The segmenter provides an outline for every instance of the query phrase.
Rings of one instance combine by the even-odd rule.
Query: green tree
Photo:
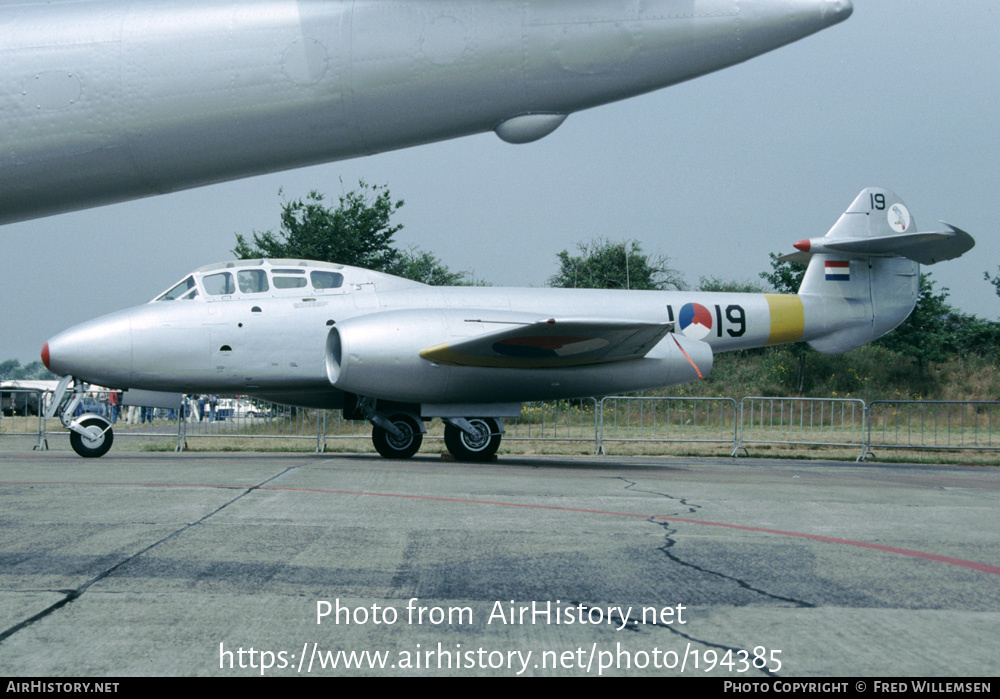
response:
[[[399,254],[393,243],[395,234],[403,228],[401,224],[392,225],[391,216],[403,206],[403,200],[393,201],[387,186],[370,185],[361,180],[359,188],[341,195],[337,207],[326,206],[323,193],[312,191],[304,198],[283,202],[281,217],[281,227],[279,231],[254,232],[252,245],[242,234],[236,234],[237,244],[232,252],[240,259],[265,258],[289,258],[325,261],[358,266],[379,271],[388,271],[396,262]]]
[[[994,285],[995,289],[997,295],[1000,296],[1000,274],[992,278],[988,272],[984,272],[984,278],[992,284]]]
[[[700,277],[697,290],[705,292],[751,293],[761,294],[769,291],[761,283],[749,280],[736,281],[734,280],[726,280],[719,277],[711,276],[713,277]]]
[[[950,331],[954,353],[963,358],[975,355],[988,359],[994,362],[1000,361],[1000,322],[983,319],[971,314],[965,314],[953,309],[948,318],[948,324]]]
[[[770,284],[773,289],[779,293],[788,294],[796,294],[800,288],[807,266],[802,263],[784,260],[780,260],[780,254],[770,253],[771,272],[762,272],[758,275]]]
[[[0,362],[0,380],[49,380],[59,378],[43,366],[41,361],[36,360],[26,365],[22,366],[18,359],[10,359]]]
[[[927,364],[944,362],[954,357],[966,357],[974,355],[995,360],[1000,357],[1000,323],[983,319],[974,315],[962,313],[947,302],[948,288],[936,289],[930,274],[921,274],[918,300],[914,310],[904,323],[878,341],[881,345],[915,359],[920,370],[924,372]]]
[[[942,362],[948,359],[955,351],[957,339],[956,328],[957,313],[947,302],[948,288],[936,289],[930,274],[921,274],[920,278],[918,299],[914,310],[903,323],[878,341],[882,346],[913,358],[917,363],[919,370],[923,373],[928,362]]]
[[[438,286],[466,285],[465,274],[452,272],[431,253],[415,247],[411,249],[399,252],[397,260],[389,271],[393,274],[427,284]]]
[[[241,234],[236,234],[237,243],[232,252],[239,259],[270,258],[286,258],[324,261],[355,266],[388,273],[431,284],[464,284],[464,273],[453,273],[432,254],[415,248],[401,250],[396,247],[394,237],[403,228],[402,224],[392,224],[392,217],[404,204],[403,200],[393,200],[387,186],[371,185],[361,180],[357,188],[340,196],[336,206],[327,206],[324,194],[313,190],[306,197],[282,203],[280,231],[253,232],[251,241]]]
[[[561,288],[587,288],[610,289],[655,290],[684,289],[682,275],[668,265],[669,258],[661,255],[646,255],[637,241],[631,240],[616,242],[596,237],[589,242],[576,244],[580,255],[572,257],[565,249],[558,254],[560,268],[558,273],[548,280],[549,286]]]

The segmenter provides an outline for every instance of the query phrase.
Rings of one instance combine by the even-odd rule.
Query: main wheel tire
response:
[[[445,443],[448,450],[458,461],[465,461],[482,462],[491,460],[498,450],[502,438],[498,422],[492,418],[472,418],[468,421],[478,433],[474,436],[470,435],[459,428],[446,423],[444,435]]]
[[[76,432],[70,432],[70,440],[73,450],[83,458],[99,458],[108,452],[112,446],[114,439],[113,431],[104,420],[96,418],[89,418],[81,421],[80,426],[90,432],[92,437],[88,438]]]
[[[422,443],[423,436],[418,425],[413,417],[403,414],[389,416],[390,421],[403,433],[401,437],[397,437],[387,430],[378,426],[373,426],[372,441],[377,451],[382,457],[392,459],[407,459],[412,457],[419,449]]]

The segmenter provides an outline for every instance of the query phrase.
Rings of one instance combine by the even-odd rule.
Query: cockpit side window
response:
[[[305,287],[307,283],[305,276],[305,271],[301,269],[274,269],[272,272],[272,280],[273,284],[276,289],[288,289]]]
[[[266,273],[262,270],[241,270],[237,274],[238,285],[241,293],[259,293],[268,291],[269,287]]]
[[[156,299],[158,301],[169,301],[181,299],[186,300],[190,300],[196,297],[198,293],[194,280],[192,276],[189,276]]]
[[[343,275],[338,273],[325,271],[311,271],[310,274],[312,285],[315,289],[332,289],[342,287],[344,279]]]
[[[229,271],[210,275],[208,275],[202,278],[202,284],[207,294],[212,295],[227,295],[235,293],[235,286],[232,275]]]

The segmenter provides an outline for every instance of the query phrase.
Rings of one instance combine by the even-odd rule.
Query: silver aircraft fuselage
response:
[[[845,20],[853,9],[848,0],[283,0],[11,0],[0,7],[0,224],[291,168],[359,156],[493,130],[506,141],[523,144],[549,134],[572,112],[652,91],[744,61]]]

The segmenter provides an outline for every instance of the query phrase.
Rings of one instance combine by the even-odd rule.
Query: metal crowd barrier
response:
[[[370,443],[371,435],[371,424],[364,420],[349,420],[344,418],[341,410],[328,411],[322,410],[322,431],[317,444],[317,452],[326,452],[326,439],[361,439]]]
[[[599,433],[600,407],[596,398],[524,403],[520,417],[514,420],[504,419],[504,440],[543,441],[581,441],[594,443],[595,453],[599,452]]]
[[[869,406],[867,438],[867,454],[874,448],[939,449],[952,450],[1000,450],[1000,402],[985,401],[979,402],[947,401],[873,401]]]
[[[749,444],[811,445],[820,446],[856,447],[862,450],[858,460],[863,460],[866,454],[866,406],[864,401],[857,399],[821,399],[765,397],[748,397],[742,399],[740,406],[740,426],[739,437],[733,452],[734,457]]]
[[[37,389],[4,388],[0,393],[0,436],[30,436],[38,438],[33,450],[47,449],[43,414],[47,405],[44,391]]]
[[[180,442],[182,450],[188,438],[233,438],[257,440],[262,439],[294,439],[315,441],[319,450],[325,436],[325,411],[301,408],[233,397],[221,396],[214,407],[209,402],[187,397],[183,402],[184,418],[179,425]]]
[[[873,449],[1000,450],[1000,401],[874,401],[868,405],[857,399],[828,399],[749,397],[738,402],[729,398],[613,396],[567,401],[525,403],[520,418],[505,421],[505,440],[593,442],[595,453],[605,454],[605,444],[654,442],[733,444],[733,457],[755,444],[847,447],[860,449],[859,461],[874,455]],[[220,397],[214,411],[194,398],[185,398],[180,410],[171,410],[120,406],[118,393],[93,390],[86,395],[79,411],[97,413],[114,421],[115,440],[138,437],[176,440],[175,451],[184,450],[188,438],[272,439],[314,440],[318,452],[325,451],[329,439],[370,439],[372,429],[367,422],[343,419],[340,411],[301,409],[242,398]],[[3,389],[4,413],[0,418],[0,436],[29,436],[37,440],[34,449],[47,449],[49,430],[67,434],[55,419],[48,425],[42,416],[52,393],[35,389]],[[428,426],[427,439],[440,439],[444,429],[436,422]]]
[[[605,442],[671,442],[736,444],[738,421],[738,405],[734,399],[726,398],[629,397],[625,396],[613,396],[602,399],[599,445],[603,454]]]

